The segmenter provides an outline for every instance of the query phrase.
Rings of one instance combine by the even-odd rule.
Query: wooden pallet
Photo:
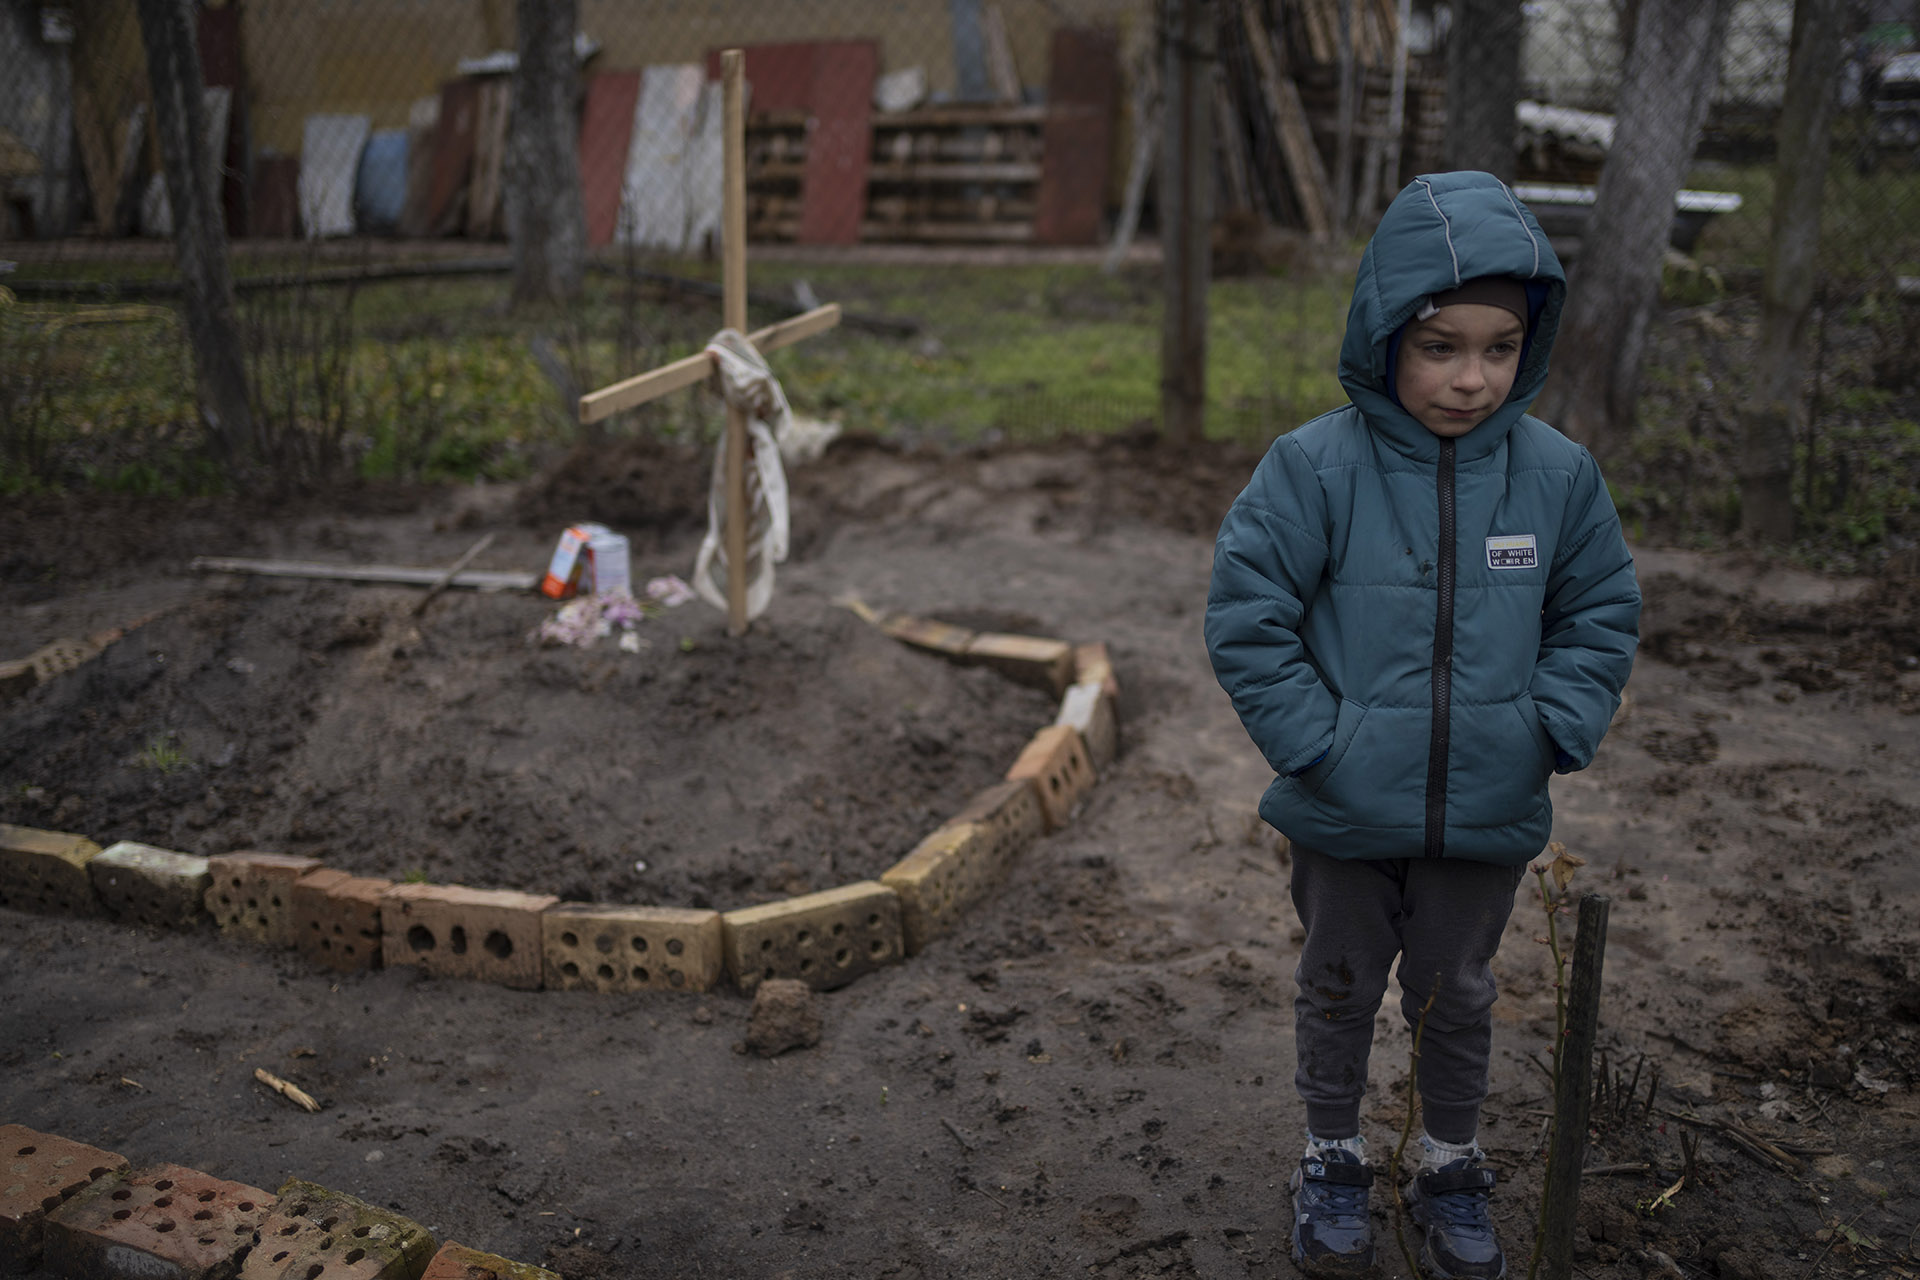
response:
[[[915,241],[1012,243],[1030,240],[1043,168],[1044,105],[951,104],[902,112],[877,112],[871,117],[872,145],[861,239],[866,242]],[[747,128],[748,229],[751,240],[790,241],[798,236],[808,137],[805,111],[768,111],[750,116]]]

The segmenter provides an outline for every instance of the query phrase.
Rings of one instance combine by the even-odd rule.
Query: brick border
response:
[[[225,935],[298,950],[314,964],[345,971],[409,963],[438,976],[490,981],[521,989],[711,991],[725,978],[747,995],[769,978],[792,978],[825,991],[918,953],[997,889],[1014,860],[1035,841],[1065,826],[1118,750],[1117,683],[1107,645],[973,630],[901,613],[879,614],[856,600],[846,606],[901,644],[959,663],[984,666],[1020,684],[1046,689],[1061,699],[1055,719],[1034,734],[1001,782],[975,796],[876,879],[725,912],[560,901],[552,896],[357,877],[302,856],[243,851],[201,858],[123,841],[104,852],[85,836],[0,824],[0,905],[168,923],[183,929],[211,922]]]
[[[484,1253],[450,1240],[440,1243],[427,1228],[397,1213],[299,1178],[287,1178],[274,1193],[166,1162],[135,1168],[121,1155],[15,1124],[0,1128],[0,1275],[43,1269],[72,1280],[135,1275],[235,1276],[239,1280],[279,1280],[311,1274],[375,1275],[394,1280],[463,1280],[481,1272],[508,1280],[562,1280],[550,1270]]]

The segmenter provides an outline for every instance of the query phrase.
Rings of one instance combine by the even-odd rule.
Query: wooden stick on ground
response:
[[[283,1097],[311,1113],[321,1111],[321,1106],[317,1101],[298,1087],[262,1068],[256,1068],[254,1072],[255,1078]]]
[[[480,538],[431,585],[412,611],[414,616],[420,616],[435,597],[443,591],[463,569],[467,568],[472,561],[493,542],[495,534],[490,532]]]

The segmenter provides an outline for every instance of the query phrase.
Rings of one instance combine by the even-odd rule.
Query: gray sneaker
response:
[[[1487,1204],[1497,1178],[1492,1170],[1471,1157],[1462,1157],[1435,1170],[1418,1174],[1407,1188],[1406,1197],[1410,1218],[1426,1233],[1420,1260],[1423,1269],[1438,1280],[1498,1280],[1506,1274],[1505,1260],[1497,1240]]]
[[[1351,1151],[1335,1147],[1304,1157],[1289,1183],[1293,1192],[1292,1258],[1309,1276],[1344,1277],[1364,1275],[1373,1267],[1374,1255],[1369,1214],[1369,1189],[1374,1179],[1373,1170]]]

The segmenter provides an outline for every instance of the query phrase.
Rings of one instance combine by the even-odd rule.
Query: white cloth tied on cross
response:
[[[747,526],[745,578],[747,619],[758,618],[772,600],[775,565],[786,560],[789,544],[789,506],[787,485],[781,458],[780,442],[792,431],[792,414],[786,398],[763,357],[741,333],[729,328],[718,332],[705,348],[718,369],[723,396],[730,407],[740,410],[746,423],[749,450],[745,475]],[[697,556],[691,584],[704,600],[723,610],[728,609],[727,582],[733,567],[728,564],[724,533],[728,500],[726,481],[726,442],[723,435],[716,452],[709,497],[709,525]]]

